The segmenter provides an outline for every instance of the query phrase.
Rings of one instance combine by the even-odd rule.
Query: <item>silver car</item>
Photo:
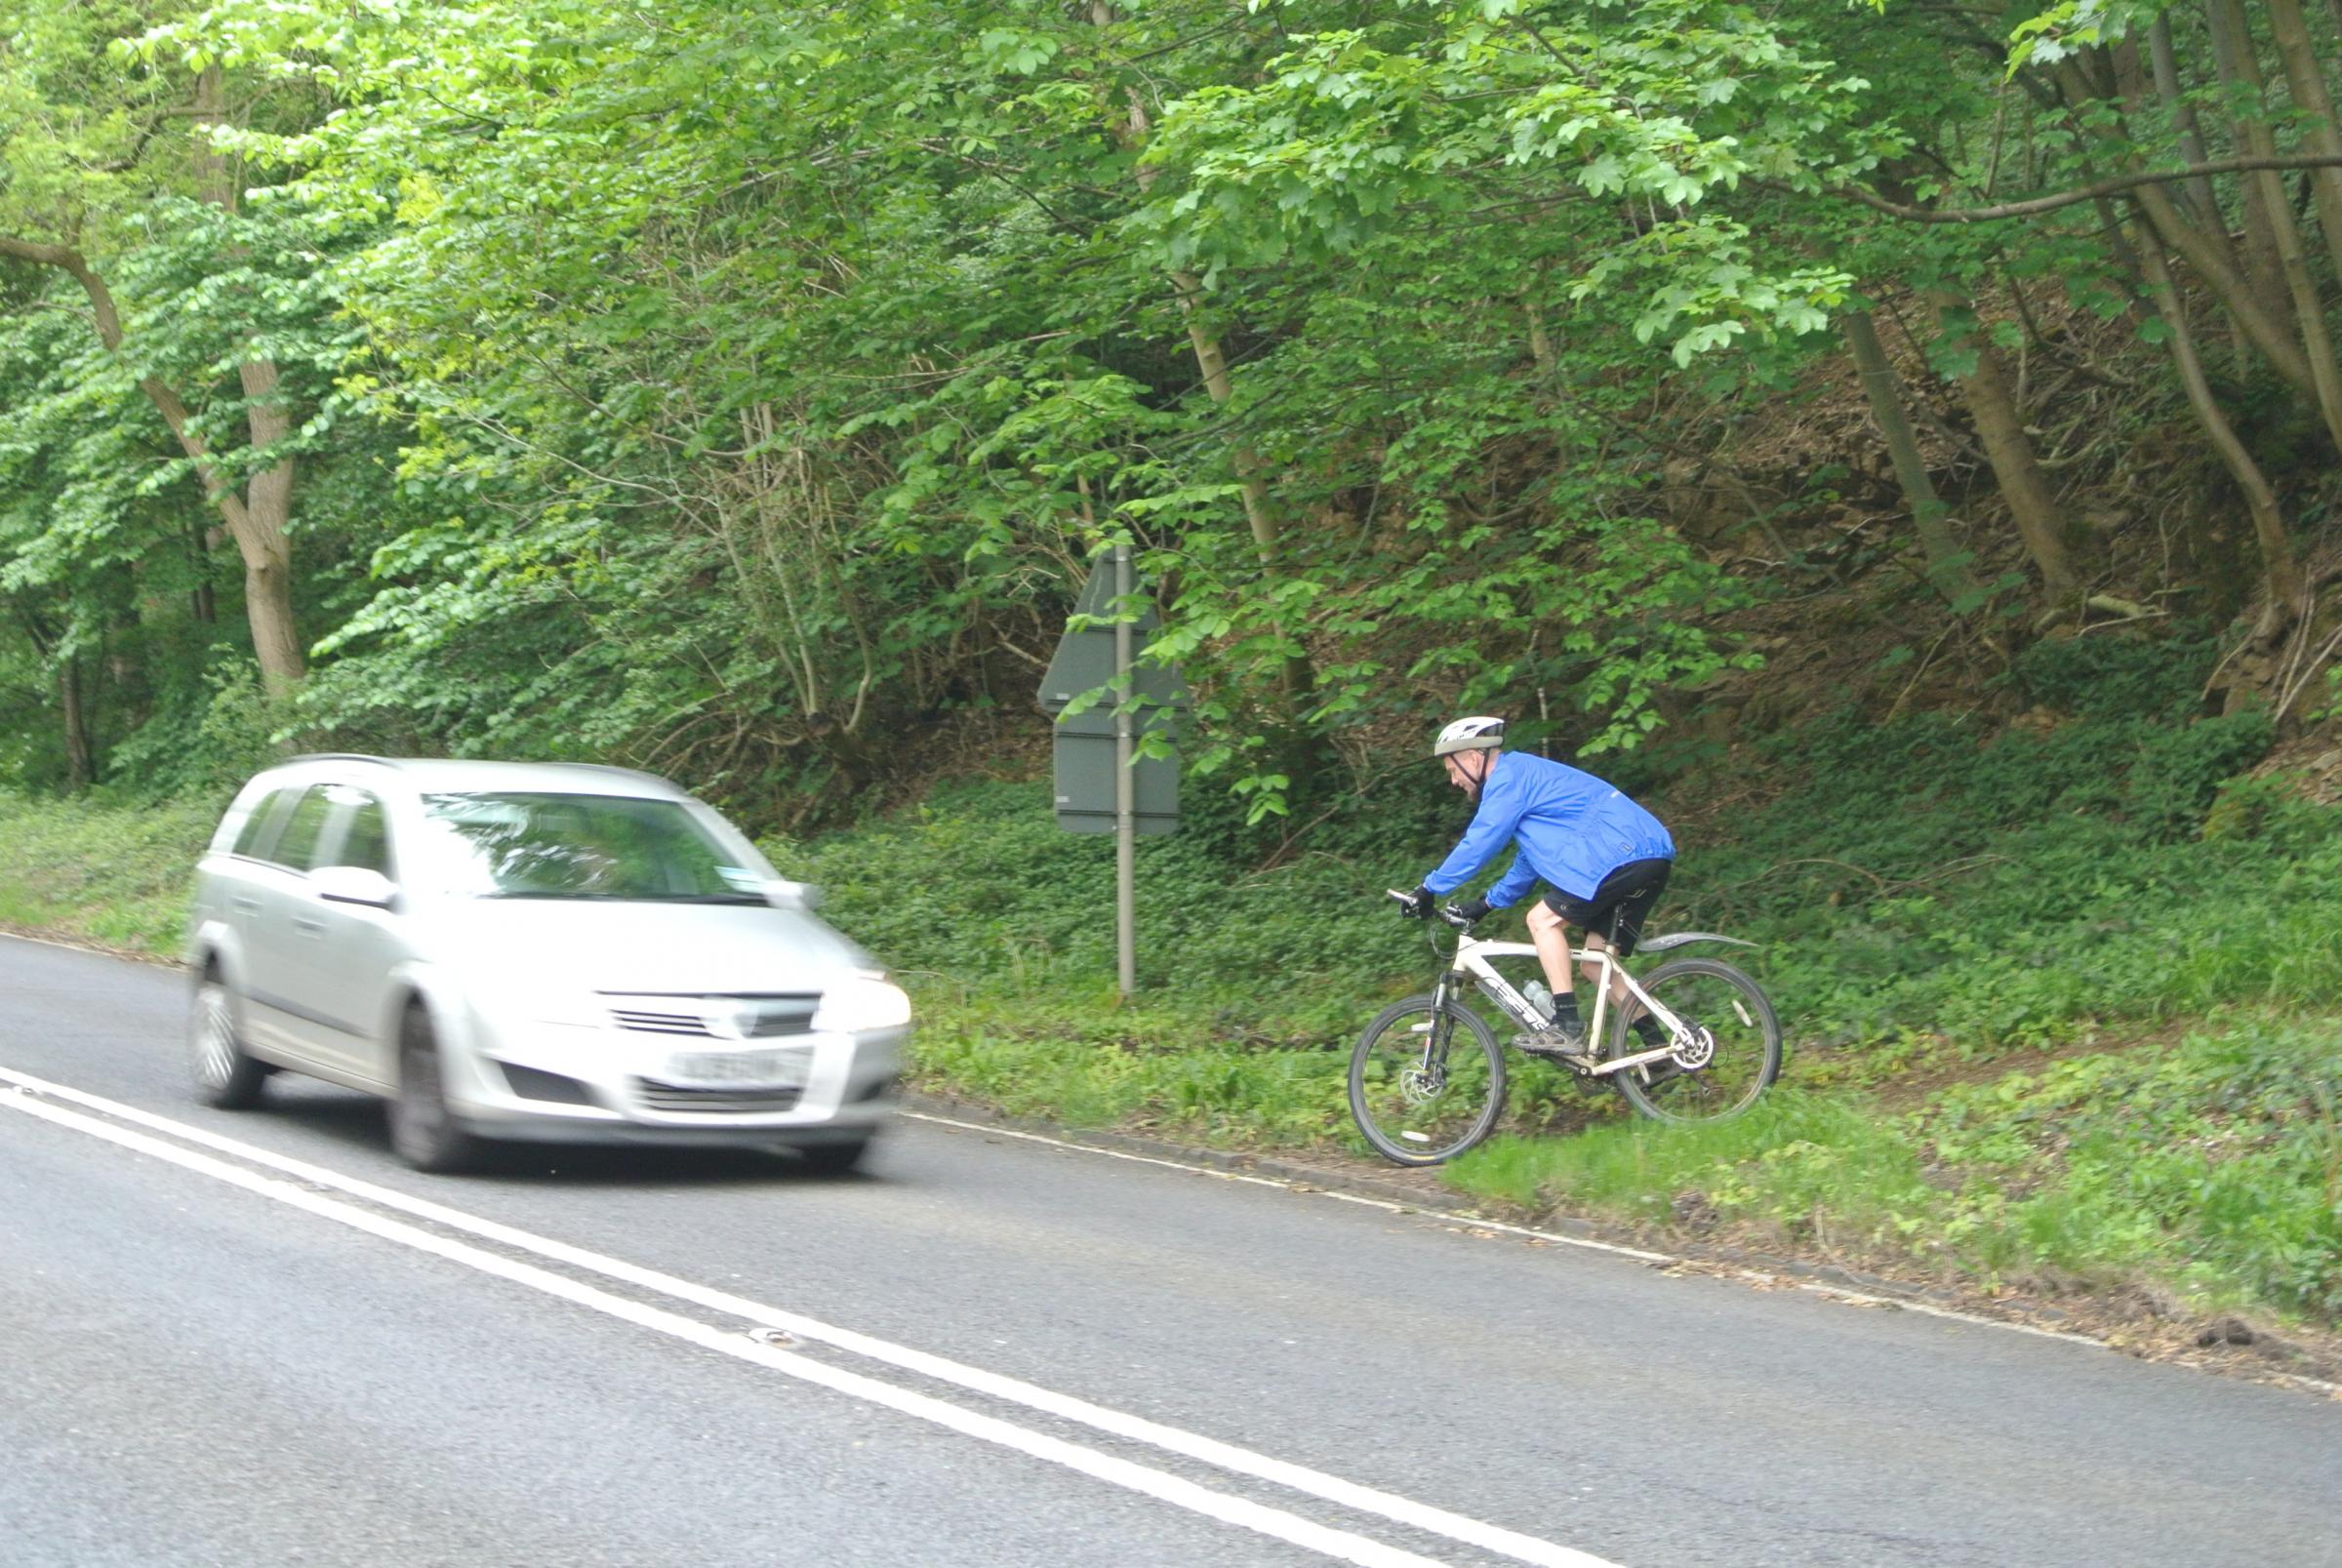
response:
[[[889,1116],[910,1004],[860,949],[811,912],[806,889],[779,878],[748,841],[710,808],[658,778],[609,767],[310,756],[263,772],[241,790],[201,860],[187,955],[195,980],[190,1038],[194,1084],[205,1103],[233,1109],[258,1104],[269,1073],[287,1068],[386,1098],[395,1151],[424,1170],[461,1169],[491,1140],[793,1146],[816,1167],[842,1171],[858,1161]]]

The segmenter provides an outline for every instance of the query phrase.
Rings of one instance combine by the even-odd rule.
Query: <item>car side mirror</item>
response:
[[[810,911],[817,907],[822,900],[820,890],[812,885],[775,877],[762,883],[762,892],[768,903],[777,907]]]
[[[389,878],[371,868],[339,865],[318,868],[310,872],[310,884],[319,899],[330,902],[387,908],[396,901],[398,889]]]

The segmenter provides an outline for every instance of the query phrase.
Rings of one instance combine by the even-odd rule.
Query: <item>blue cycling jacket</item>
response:
[[[1577,769],[1530,754],[1499,751],[1483,784],[1476,812],[1461,842],[1422,885],[1434,894],[1445,894],[1471,880],[1509,843],[1517,842],[1518,853],[1511,867],[1485,897],[1498,909],[1515,903],[1540,879],[1575,899],[1589,899],[1609,872],[1633,861],[1674,858],[1676,846],[1664,825],[1646,810],[1600,779]]]

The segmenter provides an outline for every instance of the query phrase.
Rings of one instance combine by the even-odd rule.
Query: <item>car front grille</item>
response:
[[[631,1084],[646,1108],[670,1113],[724,1115],[756,1115],[787,1111],[796,1107],[803,1095],[803,1086],[765,1088],[707,1088],[679,1086],[638,1077]]]
[[[635,1031],[703,1037],[709,1037],[711,1032],[703,1019],[698,1016],[613,1008],[612,1016],[621,1028]]]
[[[820,1002],[819,994],[713,995],[701,998],[671,998],[643,996],[606,997],[612,1018],[619,1027],[629,1031],[698,1038],[772,1039],[808,1033]]]

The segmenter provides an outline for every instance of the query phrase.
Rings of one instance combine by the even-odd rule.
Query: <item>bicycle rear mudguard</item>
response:
[[[1635,947],[1636,954],[1656,953],[1696,943],[1714,943],[1754,948],[1758,944],[1716,934],[1691,931],[1671,934],[1638,942]]]

